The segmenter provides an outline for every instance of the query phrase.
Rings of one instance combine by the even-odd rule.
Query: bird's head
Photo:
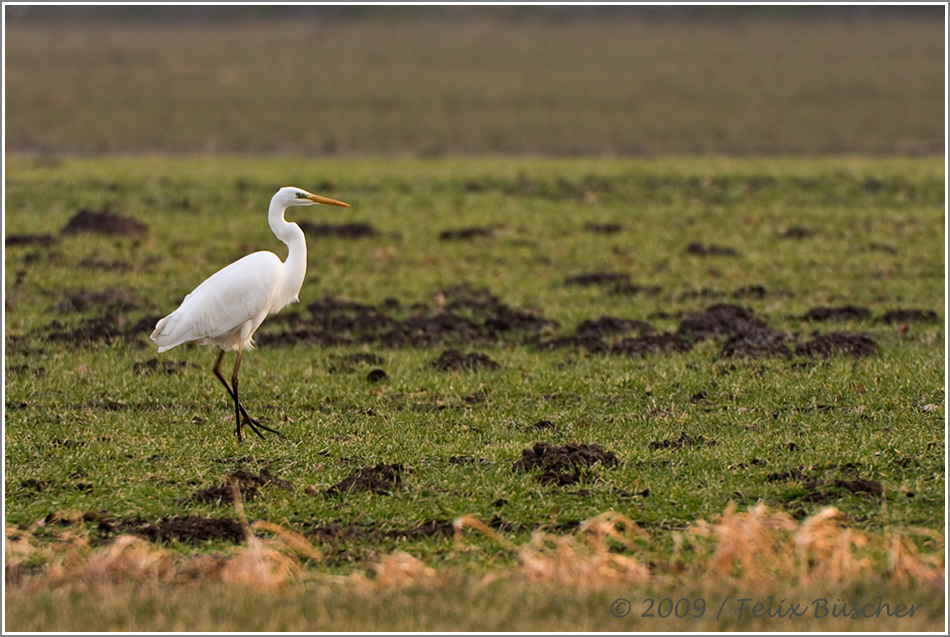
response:
[[[281,207],[286,208],[292,206],[302,206],[320,204],[324,204],[345,207],[349,207],[349,204],[329,198],[313,194],[296,187],[283,187],[273,196],[273,201],[279,203]]]

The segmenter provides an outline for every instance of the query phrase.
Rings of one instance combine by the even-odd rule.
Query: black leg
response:
[[[238,382],[238,374],[242,355],[242,351],[238,349],[234,366],[233,371],[231,384],[235,406],[236,430],[238,441],[241,442],[242,438],[241,434],[242,424],[240,409]]]
[[[236,429],[238,441],[242,443],[242,437],[241,433],[242,425],[242,418],[259,438],[264,439],[258,428],[260,428],[280,436],[279,432],[270,428],[249,416],[243,406],[240,404],[237,391],[238,387],[238,373],[241,355],[239,350],[232,378],[233,389],[229,385],[221,372],[220,367],[225,352],[222,350],[213,369],[214,373],[228,392],[229,396],[233,399],[235,404],[236,424]]]

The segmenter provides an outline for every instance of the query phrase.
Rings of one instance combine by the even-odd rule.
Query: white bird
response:
[[[246,422],[253,432],[263,439],[260,428],[276,434],[274,430],[249,417],[239,400],[238,377],[242,351],[253,348],[252,337],[267,315],[273,313],[296,301],[306,273],[307,253],[304,233],[298,225],[284,219],[285,210],[290,207],[320,204],[349,207],[346,203],[317,195],[295,187],[283,187],[272,197],[268,213],[268,222],[275,236],[288,246],[288,257],[283,263],[275,253],[263,251],[253,253],[216,272],[185,297],[178,309],[158,322],[151,336],[160,353],[187,342],[195,341],[203,345],[218,345],[222,350],[212,371],[226,388],[234,403],[238,442],[242,440],[242,422]],[[225,351],[237,350],[231,385],[222,376],[220,367]]]

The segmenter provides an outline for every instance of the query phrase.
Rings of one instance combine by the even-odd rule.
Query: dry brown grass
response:
[[[840,511],[830,506],[799,523],[783,512],[775,512],[760,504],[740,513],[733,504],[713,522],[699,521],[674,537],[675,549],[666,555],[646,531],[622,514],[607,511],[582,523],[578,533],[567,536],[536,531],[530,541],[518,546],[473,517],[465,516],[456,521],[456,543],[464,546],[466,528],[490,536],[506,549],[517,551],[518,561],[514,569],[486,574],[485,581],[507,578],[521,581],[593,589],[626,584],[669,587],[701,579],[722,586],[769,586],[779,583],[795,586],[845,586],[856,582],[884,580],[895,585],[923,584],[942,587],[945,575],[944,537],[927,529],[895,529],[885,536],[873,536],[842,525]],[[217,556],[185,556],[132,535],[121,535],[104,547],[91,547],[78,514],[65,512],[56,519],[38,523],[67,524],[52,542],[39,542],[31,531],[7,525],[5,534],[6,584],[29,588],[62,587],[83,589],[101,583],[207,584],[213,582],[267,589],[317,580],[356,585],[363,590],[409,585],[432,580],[438,572],[402,551],[384,556],[367,572],[357,571],[348,576],[328,576],[312,566],[322,560],[320,552],[304,537],[281,526],[261,521],[248,525],[238,504],[239,515],[246,530],[246,545]],[[927,537],[930,552],[922,555],[913,536]]]
[[[131,535],[121,535],[104,547],[92,547],[77,512],[67,512],[37,524],[63,525],[53,541],[39,541],[32,530],[7,525],[5,536],[8,629],[67,630],[80,628],[77,622],[102,621],[104,630],[247,630],[252,623],[258,630],[383,630],[589,628],[635,630],[776,629],[780,620],[767,617],[738,621],[734,607],[713,621],[714,608],[700,618],[642,619],[639,610],[628,618],[611,617],[607,611],[614,597],[630,598],[634,604],[648,597],[705,598],[713,606],[729,592],[810,600],[849,594],[874,600],[880,594],[921,604],[928,609],[911,617],[856,620],[848,617],[806,618],[811,624],[784,619],[783,629],[846,630],[932,630],[945,620],[941,603],[945,574],[943,535],[922,529],[901,529],[882,536],[859,532],[843,524],[839,511],[832,506],[801,522],[761,505],[740,512],[733,504],[716,520],[698,522],[674,536],[673,551],[663,550],[652,536],[622,514],[608,511],[585,521],[576,534],[560,535],[539,531],[519,546],[471,516],[455,521],[457,550],[477,550],[467,541],[473,532],[483,534],[518,556],[514,566],[472,576],[449,568],[437,570],[403,551],[384,555],[372,567],[343,576],[320,572],[321,554],[306,537],[266,521],[248,525],[238,498],[237,511],[246,532],[246,545],[215,555],[186,556]],[[491,620],[477,608],[487,602],[499,613]],[[925,537],[928,553],[922,555],[912,537]],[[77,607],[93,618],[76,619],[68,609]],[[9,619],[9,608],[16,607],[18,619]],[[38,604],[34,611],[21,610],[28,603]]]

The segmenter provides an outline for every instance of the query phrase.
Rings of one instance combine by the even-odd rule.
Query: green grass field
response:
[[[443,8],[396,20],[392,12],[374,20],[370,8],[362,20],[324,19],[148,21],[82,20],[90,8],[58,8],[67,18],[8,19],[6,37],[6,146],[7,150],[91,153],[166,152],[442,155],[495,153],[622,154],[922,154],[943,152],[945,24],[939,7],[898,15],[869,11],[855,18],[818,8],[800,17],[737,12],[732,18],[690,20],[634,17],[605,9],[586,20],[558,20],[546,11],[519,18],[484,8],[465,19],[453,19]]]
[[[717,630],[920,631],[945,629],[945,299],[944,22],[938,9],[683,9],[676,14],[514,8],[389,12],[381,8],[213,11],[172,16],[157,8],[5,8],[4,395],[5,629],[18,631]],[[299,301],[265,322],[240,369],[246,409],[281,435],[237,442],[230,402],[210,370],[218,352],[189,344],[158,355],[148,333],[206,276],[256,249],[286,254],[265,223],[269,198],[287,184],[351,203],[352,207],[295,209],[287,217],[306,226],[310,268]],[[795,616],[752,612],[769,597],[802,607]],[[109,218],[125,232],[101,233]]]
[[[537,528],[569,535],[581,521],[614,509],[650,533],[655,559],[673,560],[675,537],[700,519],[714,520],[734,501],[742,512],[759,501],[799,522],[832,504],[842,512],[841,526],[884,539],[898,529],[941,529],[945,518],[942,162],[934,160],[517,160],[67,159],[57,164],[16,156],[8,158],[6,235],[49,235],[51,243],[6,247],[6,522],[32,531],[37,542],[64,542],[55,514],[86,516],[66,530],[85,534],[92,546],[176,516],[235,519],[232,505],[195,500],[237,469],[290,482],[260,484],[244,504],[249,521],[264,520],[308,537],[323,557],[304,571],[344,576],[368,568],[391,551],[406,551],[440,572],[503,573],[522,559],[487,535],[467,531],[461,551],[448,524],[470,514],[519,545]],[[146,334],[200,280],[231,260],[254,249],[282,250],[266,226],[264,210],[272,192],[285,181],[349,202],[351,210],[309,209],[291,217],[316,223],[369,222],[379,233],[365,238],[310,237],[309,274],[296,305],[266,322],[257,336],[265,344],[245,357],[242,379],[247,409],[283,435],[238,444],[225,395],[210,372],[214,351],[187,345],[157,357]],[[573,335],[580,322],[605,316],[649,322],[657,332],[675,332],[685,317],[718,302],[738,303],[801,346],[818,333],[848,331],[868,335],[879,347],[871,356],[727,356],[723,337],[698,340],[692,350],[635,356],[593,353],[579,346],[548,350],[537,343]],[[393,319],[431,315],[456,296],[476,298],[483,287],[514,309],[551,320],[535,341],[525,335],[473,342],[457,331],[429,346],[388,346],[372,339],[340,346],[281,346],[280,337],[313,320],[312,302],[330,297],[390,310]],[[539,481],[540,471],[513,471],[513,463],[537,442],[599,444],[619,461],[578,470],[566,484]],[[149,225],[147,237],[58,234],[79,208],[111,210]],[[382,492],[333,493],[329,488],[366,467],[401,464],[401,479]],[[448,347],[488,355],[499,368],[447,372],[430,366]],[[597,272],[629,275],[631,283],[660,291],[616,294],[603,287],[568,285],[567,277]],[[868,317],[828,323],[802,319],[809,308],[847,305],[867,308]],[[192,543],[169,539],[180,556],[232,551],[228,537]],[[883,322],[886,312],[904,309],[933,311],[938,321]],[[914,549],[943,560],[943,543],[925,535],[913,538]],[[733,249],[733,255],[692,255],[686,248],[693,242]],[[467,240],[439,240],[441,232],[468,228],[492,229]],[[868,550],[880,578],[889,572],[884,554]],[[613,234],[591,231],[589,223],[620,226]],[[354,626],[406,626],[397,618]],[[387,373],[381,383],[366,380],[374,366]]]

